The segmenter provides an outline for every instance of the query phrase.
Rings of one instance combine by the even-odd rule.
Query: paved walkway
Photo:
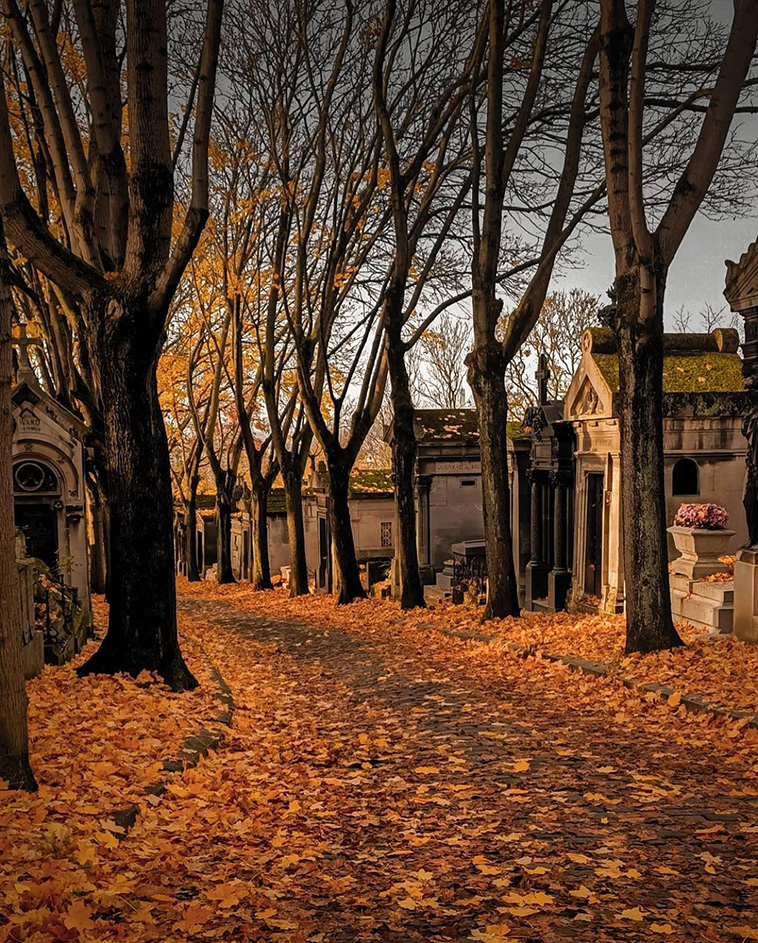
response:
[[[370,617],[343,627],[305,624],[235,607],[233,600],[180,599],[180,613],[212,628],[203,630],[209,652],[235,691],[235,730],[222,771],[208,767],[226,811],[225,828],[240,832],[239,821],[248,822],[246,853],[228,844],[211,827],[205,836],[207,868],[214,859],[225,877],[259,881],[262,895],[237,935],[229,912],[230,939],[353,941],[471,941],[644,940],[709,941],[758,939],[758,766],[729,738],[655,704],[631,715],[632,694],[612,682],[580,677],[495,652],[485,644],[448,639],[438,633],[404,632],[400,614],[396,631],[371,629]]]

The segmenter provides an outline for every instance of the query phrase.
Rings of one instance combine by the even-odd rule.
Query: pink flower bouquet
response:
[[[726,527],[729,516],[725,508],[716,504],[706,504],[682,503],[679,508],[674,519],[674,525],[677,526],[711,530],[720,530]]]

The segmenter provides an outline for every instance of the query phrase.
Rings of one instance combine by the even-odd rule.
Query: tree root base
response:
[[[108,644],[106,639],[88,661],[78,668],[77,673],[81,678],[93,674],[111,674],[126,673],[135,678],[144,670],[157,672],[171,690],[178,693],[195,689],[199,684],[187,666],[181,654],[177,652],[174,656],[157,664],[147,654],[143,659],[133,655],[130,657],[124,653],[114,652]]]
[[[7,782],[10,790],[20,790],[28,792],[34,792],[38,791],[38,785],[27,758],[4,756],[0,756],[0,780]]]

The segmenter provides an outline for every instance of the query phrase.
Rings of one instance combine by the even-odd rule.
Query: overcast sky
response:
[[[723,295],[727,259],[737,260],[751,242],[758,238],[758,217],[714,222],[699,215],[693,223],[676,257],[670,272],[665,301],[667,327],[671,328],[671,318],[681,305],[696,315],[709,303],[717,310],[726,305]],[[562,274],[554,280],[554,288],[580,287],[604,297],[614,278],[613,254],[609,235],[584,234],[581,241],[584,249],[583,267]]]

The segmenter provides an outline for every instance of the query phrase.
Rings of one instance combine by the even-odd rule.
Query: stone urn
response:
[[[691,580],[697,580],[717,572],[723,572],[725,567],[718,558],[729,553],[729,545],[736,532],[732,530],[698,528],[675,525],[668,528],[668,532],[672,535],[676,549],[682,554],[671,563],[672,573],[686,577]]]

